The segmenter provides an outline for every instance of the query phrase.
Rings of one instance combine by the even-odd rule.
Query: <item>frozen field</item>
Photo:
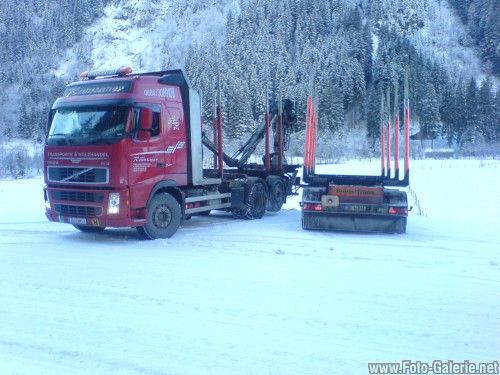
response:
[[[306,232],[301,229],[298,198],[291,199],[284,211],[255,221],[238,221],[225,214],[192,218],[171,240],[140,241],[134,230],[108,230],[102,235],[82,234],[70,226],[45,221],[41,179],[0,181],[0,374],[368,374],[367,362],[446,359],[480,361],[500,360],[500,231],[498,215],[500,210],[500,161],[470,161],[422,161],[413,163],[411,174],[413,206],[406,235]],[[355,162],[333,168],[333,172],[361,173],[377,170],[377,163]]]

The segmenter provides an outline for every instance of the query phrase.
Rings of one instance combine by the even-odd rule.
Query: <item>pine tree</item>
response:
[[[461,81],[459,81],[456,91],[455,96],[455,103],[454,107],[455,117],[454,129],[455,137],[456,142],[462,143],[462,138],[467,128],[467,92],[466,85]]]
[[[440,116],[443,124],[441,131],[441,135],[446,139],[449,146],[451,146],[456,138],[457,131],[456,126],[459,120],[458,115],[456,104],[458,99],[457,100],[456,92],[450,82],[444,89],[442,97],[440,112]]]
[[[498,141],[500,138],[500,93],[497,89],[495,100],[495,137]]]
[[[498,16],[500,9],[500,5],[498,1],[491,1],[485,16],[484,33],[482,40],[480,40],[481,54],[484,61],[488,62],[491,66],[491,74],[500,75],[500,50],[499,46],[500,40],[500,24]]]
[[[28,105],[23,102],[20,108],[20,117],[18,125],[18,130],[17,132],[19,137],[26,139],[30,139],[33,135],[32,114],[28,110]]]
[[[465,116],[465,130],[460,139],[461,144],[469,144],[473,145],[478,143],[482,141],[482,135],[480,131],[481,124],[480,122],[478,106],[478,90],[474,78],[471,78],[467,87],[466,95]]]
[[[490,142],[495,140],[496,136],[496,128],[499,125],[495,123],[495,100],[493,92],[493,87],[490,78],[483,80],[483,81],[480,87],[478,95],[478,114],[479,130],[482,134],[486,141]]]
[[[421,125],[421,130],[426,134],[431,137],[435,137],[440,130],[439,100],[434,85],[430,82],[428,82],[423,86],[426,94],[422,96],[420,102],[420,106],[418,114],[420,119]]]
[[[468,18],[469,6],[471,2],[471,0],[449,0],[449,2],[455,9],[460,18],[461,18],[462,22],[466,24],[468,22]]]

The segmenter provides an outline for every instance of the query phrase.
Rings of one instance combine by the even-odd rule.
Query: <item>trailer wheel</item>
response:
[[[255,219],[261,219],[264,215],[266,210],[268,195],[266,186],[263,180],[257,179],[248,179],[247,183],[248,185],[248,194],[246,198],[247,203],[247,207],[245,215],[245,218],[250,220]]]
[[[141,227],[137,227],[139,234],[144,238],[150,240],[158,238],[170,238],[178,229],[181,223],[181,207],[175,198],[171,195],[167,193],[160,193],[153,197],[148,204],[147,209],[147,218],[146,225]]]
[[[306,224],[305,219],[305,215],[303,211],[302,210],[301,219],[302,228],[303,230],[307,230],[309,229]]]
[[[285,185],[283,181],[280,177],[274,176],[270,176],[267,178],[267,182],[269,194],[267,201],[267,205],[266,207],[267,211],[272,212],[276,212],[280,211],[281,207],[285,203],[286,195],[286,190]]]
[[[104,231],[105,229],[105,227],[99,227],[83,225],[73,225],[75,228],[82,232],[87,233],[100,233]]]
[[[398,219],[395,224],[395,228],[394,232],[398,234],[402,234],[406,233],[407,219],[406,217],[402,217]]]

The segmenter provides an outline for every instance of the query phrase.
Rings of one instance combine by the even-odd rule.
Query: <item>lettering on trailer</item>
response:
[[[164,88],[149,88],[144,90],[144,96],[149,97],[157,97],[173,99],[176,97],[175,94],[175,89],[170,87],[166,87]]]
[[[379,188],[352,187],[330,186],[329,192],[331,195],[344,196],[342,195],[353,196],[368,196],[379,197],[383,195],[383,190]]]

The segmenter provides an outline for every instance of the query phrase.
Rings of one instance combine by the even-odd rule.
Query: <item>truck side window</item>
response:
[[[152,137],[159,136],[160,132],[160,113],[159,108],[157,112],[155,108],[154,110],[152,119],[151,136]]]

